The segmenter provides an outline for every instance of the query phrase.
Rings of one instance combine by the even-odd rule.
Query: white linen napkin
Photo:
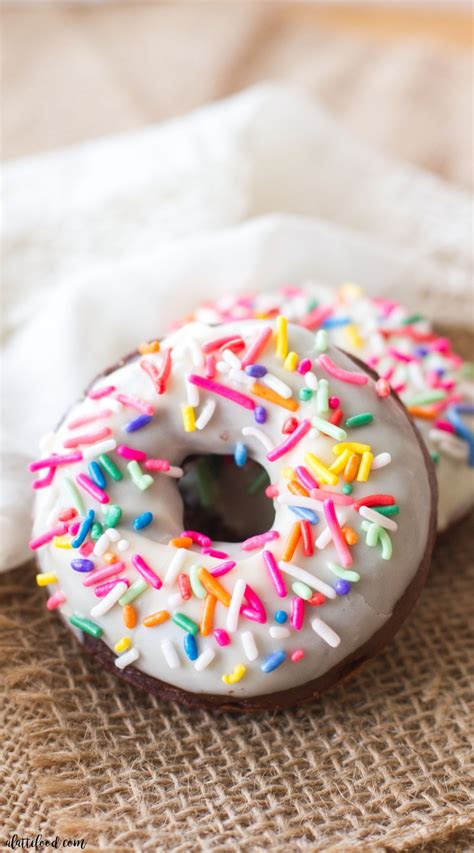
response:
[[[3,406],[0,524],[0,569],[5,570],[27,559],[32,495],[26,463],[38,453],[38,438],[50,429],[91,378],[142,340],[163,334],[170,323],[199,302],[228,292],[261,289],[313,279],[336,285],[349,278],[363,285],[369,293],[392,294],[435,319],[460,324],[471,322],[472,201],[469,195],[409,165],[391,162],[350,136],[298,88],[266,84],[168,123],[10,163],[4,168],[4,261]]]

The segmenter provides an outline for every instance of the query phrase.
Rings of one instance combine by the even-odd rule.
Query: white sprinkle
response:
[[[417,390],[422,391],[426,389],[426,383],[420,366],[417,362],[411,361],[407,366],[407,371],[410,379],[414,386]]]
[[[117,550],[120,552],[125,552],[130,547],[130,543],[125,539],[120,539],[117,544]]]
[[[269,630],[270,636],[275,639],[284,639],[290,636],[290,632],[288,628],[281,626],[272,626]]]
[[[334,589],[323,581],[316,577],[306,570],[295,565],[284,561],[279,561],[278,564],[280,570],[294,578],[301,581],[309,586],[325,595],[327,597],[332,599],[336,598],[336,593]]]
[[[195,425],[198,430],[201,430],[205,428],[211,419],[215,411],[216,407],[216,400],[209,399],[205,403],[199,416],[196,421]]]
[[[100,536],[96,542],[92,553],[96,556],[102,556],[106,552],[109,545],[109,541],[108,529]]]
[[[139,651],[136,647],[132,647],[132,648],[122,655],[121,655],[115,659],[115,666],[120,669],[123,669],[138,659],[139,655]]]
[[[107,528],[107,533],[110,540],[110,541],[114,542],[118,542],[120,539],[120,535],[119,531],[114,528],[110,527],[111,528]]]
[[[317,390],[318,386],[318,380],[316,376],[312,371],[308,371],[304,376],[306,386],[312,390]]]
[[[241,639],[244,652],[248,660],[253,661],[258,657],[258,652],[255,641],[254,636],[252,632],[248,630],[241,634]]]
[[[335,649],[340,643],[341,639],[338,634],[323,621],[318,617],[316,617],[311,620],[311,625],[316,634],[317,634],[329,645]]]
[[[258,428],[252,427],[247,426],[242,428],[242,434],[247,437],[248,436],[254,437],[258,439],[267,451],[271,451],[273,448],[273,444],[267,434],[262,430]]]
[[[382,452],[374,457],[372,464],[372,471],[380,469],[388,465],[391,461],[391,457],[390,453],[386,452]]]
[[[239,578],[236,582],[233,591],[229,607],[227,612],[226,627],[227,631],[231,633],[235,632],[237,629],[239,618],[239,612],[244,596],[246,584],[245,580],[243,578]]]
[[[218,361],[216,364],[216,370],[220,373],[226,374],[230,372],[231,369],[228,364],[224,361]]]
[[[91,609],[90,614],[93,617],[99,617],[105,614],[112,608],[127,589],[127,583],[120,581],[112,587],[110,591]]]
[[[241,369],[241,361],[232,350],[228,349],[224,349],[222,353],[222,358],[230,367],[240,371]]]
[[[117,442],[113,439],[106,439],[108,440],[101,441],[83,448],[82,451],[84,460],[91,459],[105,453],[115,450],[117,446]]]
[[[292,395],[292,390],[287,384],[277,377],[270,373],[266,373],[262,378],[262,383],[285,399],[289,399]]]
[[[239,370],[232,368],[229,373],[229,379],[236,384],[246,387],[250,387],[254,382],[254,378],[250,376],[240,369]]]
[[[216,654],[214,650],[209,648],[202,652],[199,656],[194,663],[195,670],[199,672],[206,668],[214,659]]]
[[[361,516],[369,521],[374,522],[380,526],[392,531],[396,531],[398,527],[397,523],[391,518],[387,517],[368,506],[362,505],[359,509],[359,513]]]
[[[189,376],[186,376],[186,387],[187,401],[189,405],[195,408],[199,405],[199,400],[200,400],[198,387],[189,382]]]
[[[174,555],[166,571],[163,582],[165,586],[170,586],[174,584],[183,566],[187,556],[185,549],[178,549]]]
[[[183,476],[184,472],[185,471],[181,468],[176,466],[170,466],[169,470],[165,471],[162,471],[159,473],[169,477],[176,478],[180,478]]]
[[[180,661],[176,650],[174,645],[170,640],[166,639],[161,644],[161,649],[168,665],[172,669],[176,669],[180,667]]]
[[[203,352],[200,346],[196,340],[190,335],[187,342],[189,349],[191,353],[194,366],[199,367],[203,367],[205,363],[205,357]]]
[[[320,550],[324,549],[329,545],[332,540],[332,535],[329,527],[327,525],[315,541],[315,546]],[[348,514],[346,509],[341,509],[337,514],[338,521],[341,527],[347,520]]]

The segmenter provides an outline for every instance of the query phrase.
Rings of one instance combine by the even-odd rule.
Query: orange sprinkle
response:
[[[150,342],[145,342],[141,344],[138,348],[138,350],[142,355],[159,352],[160,350],[160,345],[158,340],[154,340]]]
[[[225,607],[229,607],[231,599],[230,595],[218,581],[211,575],[209,571],[202,567],[199,571],[198,575],[199,579],[206,590],[218,599]]]
[[[309,496],[309,492],[296,480],[292,480],[287,484],[288,488],[291,493],[306,497]]]
[[[200,622],[200,631],[203,636],[208,636],[212,630],[214,612],[217,599],[215,595],[211,594],[208,594],[203,603]]]
[[[430,420],[436,418],[439,413],[437,410],[432,407],[408,406],[407,411],[414,417]]]
[[[110,564],[114,563],[118,561],[118,556],[113,553],[109,551],[105,552],[102,558],[105,563]]]
[[[292,398],[286,399],[281,396],[271,389],[256,382],[252,384],[250,389],[253,394],[261,398],[274,403],[284,408],[294,412],[299,408],[299,404]]]
[[[285,562],[289,562],[293,556],[301,536],[301,528],[298,520],[293,523],[285,544],[281,559]]]
[[[341,530],[345,540],[348,545],[355,545],[358,541],[359,538],[357,532],[351,527],[347,524],[342,526]]]
[[[177,548],[189,548],[193,544],[193,540],[189,537],[177,537],[170,540],[168,544],[169,546],[173,546]]]
[[[125,604],[122,611],[122,616],[123,622],[126,628],[131,629],[136,626],[137,618],[137,614],[135,608],[130,604]]]
[[[343,477],[346,482],[352,482],[356,477],[359,465],[359,457],[356,453],[352,453],[350,456],[343,473]]]
[[[160,610],[144,618],[143,623],[144,627],[153,627],[162,624],[170,618],[170,613],[166,610]]]

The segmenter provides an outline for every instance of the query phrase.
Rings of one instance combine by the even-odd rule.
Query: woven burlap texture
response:
[[[471,517],[444,536],[437,544],[430,578],[418,604],[390,647],[353,679],[313,703],[281,714],[219,715],[163,703],[132,689],[104,671],[82,650],[57,616],[46,612],[43,592],[34,585],[34,565],[0,577],[2,607],[0,659],[3,680],[1,723],[3,735],[0,804],[1,844],[14,833],[24,837],[36,835],[85,838],[87,850],[186,851],[205,849],[224,851],[381,850],[466,851],[474,847],[472,795],[472,689],[473,663],[472,604],[474,529]]]

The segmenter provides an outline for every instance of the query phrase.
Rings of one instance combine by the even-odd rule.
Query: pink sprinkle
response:
[[[323,507],[326,520],[328,526],[340,561],[343,567],[346,568],[352,565],[353,559],[347,544],[343,536],[336,514],[333,499],[328,499],[323,501]]]
[[[75,536],[78,532],[79,529],[81,525],[81,521],[79,521],[72,523],[69,527],[68,532],[71,536]]]
[[[54,454],[49,457],[35,461],[29,464],[28,469],[32,472],[45,468],[54,468],[60,465],[70,464],[82,460],[83,456],[82,451],[77,451],[72,453],[61,455]]]
[[[101,489],[85,474],[82,473],[76,476],[76,482],[89,494],[100,503],[104,504],[109,502],[109,496]]]
[[[193,542],[200,545],[204,547],[210,547],[212,540],[208,536],[196,531],[192,530],[186,530],[180,533],[180,537],[186,537],[191,538]]]
[[[273,332],[271,327],[268,326],[263,329],[254,342],[249,348],[246,354],[243,356],[241,364],[243,369],[247,366],[254,363],[266,346],[272,336]]]
[[[139,554],[133,554],[131,559],[134,566],[147,583],[155,589],[159,590],[163,586],[162,581],[144,559]]]
[[[29,547],[31,550],[35,550],[53,540],[53,538],[57,536],[61,536],[67,533],[68,528],[67,524],[62,523],[53,528],[37,537],[33,539],[29,542]]]
[[[379,361],[379,357],[375,355],[370,355],[366,360],[367,365],[372,368],[375,369]]]
[[[217,559],[225,559],[229,557],[229,553],[207,547],[201,548],[201,553]]]
[[[282,573],[281,573],[274,556],[271,551],[265,550],[263,552],[263,558],[276,592],[279,597],[284,598],[287,594],[287,590]]]
[[[273,484],[270,484],[270,485],[266,487],[265,492],[266,497],[271,498],[271,499],[277,497],[279,493],[279,487]]]
[[[291,601],[290,620],[291,625],[295,630],[299,631],[303,628],[304,614],[304,600],[298,596],[294,596]]]
[[[42,478],[37,478],[32,484],[32,489],[39,489],[44,488],[50,485],[55,475],[56,471],[56,467],[50,467],[46,475]]]
[[[148,459],[145,463],[145,467],[146,469],[158,472],[165,472],[170,470],[171,466],[169,461],[164,459],[160,459]]]
[[[113,393],[116,389],[116,387],[112,385],[108,386],[104,386],[100,388],[89,390],[87,396],[94,400],[100,399]]]
[[[454,434],[457,432],[450,422],[439,419],[434,420],[434,427],[441,430]]]
[[[104,409],[94,414],[86,415],[75,419],[68,424],[68,429],[74,429],[95,421],[108,417],[113,413],[110,409]]]
[[[326,491],[319,488],[311,489],[310,496],[316,500],[322,501],[327,500],[332,500],[334,504],[346,505],[350,505],[353,503],[353,499],[351,496],[333,492]]]
[[[261,547],[268,542],[279,538],[279,532],[275,530],[270,530],[266,532],[249,538],[245,540],[241,543],[241,548],[246,551],[256,550]]]
[[[314,309],[299,321],[301,326],[307,329],[313,330],[320,326],[333,312],[333,308],[330,306],[319,306]]]
[[[147,455],[144,451],[138,450],[125,445],[120,445],[116,448],[116,452],[122,457],[131,460],[142,461],[146,459]]]
[[[313,489],[318,488],[318,484],[311,474],[305,466],[296,466],[295,471],[297,475],[298,479],[302,484],[305,487],[309,490]]]
[[[207,378],[213,379],[216,375],[216,358],[211,354],[206,356],[205,363],[206,370],[206,374]]]
[[[103,597],[118,583],[125,583],[129,588],[130,582],[127,578],[123,577],[121,578],[115,578],[102,584],[96,586],[94,590],[94,594],[98,597]]]
[[[450,349],[451,344],[448,338],[442,338],[441,337],[433,341],[431,345],[431,349],[437,352],[444,353],[448,353]]]
[[[210,574],[211,574],[215,577],[220,577],[226,574],[230,571],[236,566],[236,562],[231,560],[222,563],[210,570]]]
[[[395,372],[395,368],[396,367],[392,366],[387,369],[381,374],[381,378],[387,381],[388,383],[392,378]]]
[[[94,542],[90,540],[88,540],[83,543],[79,549],[80,552],[82,556],[87,557],[91,554],[94,548]]]
[[[276,461],[293,449],[298,444],[311,428],[311,424],[308,419],[304,419],[292,433],[280,444],[267,453],[267,459],[272,462]]]
[[[240,615],[250,620],[258,623],[263,624],[267,621],[266,614],[247,606],[242,606],[240,609]]]
[[[81,444],[87,444],[87,445],[95,443],[112,435],[112,430],[108,427],[104,427],[96,432],[72,437],[63,442],[63,446],[66,448],[71,448],[76,447]]]
[[[390,386],[388,381],[384,378],[379,378],[375,384],[375,388],[377,396],[381,398],[384,398],[389,396],[391,392]]]
[[[99,583],[119,574],[125,569],[125,564],[122,562],[114,562],[114,563],[99,569],[94,570],[88,573],[84,579],[83,584],[85,587],[94,586]]]
[[[224,629],[216,628],[213,632],[214,637],[219,645],[223,647],[228,645],[231,643],[231,639],[228,633]]]
[[[206,342],[202,344],[202,349],[205,354],[208,354],[220,349],[230,342],[234,342],[237,340],[243,340],[234,333],[233,335],[222,336]]]
[[[187,377],[189,382],[210,392],[226,398],[246,408],[252,410],[257,406],[253,399],[235,390],[207,378],[195,374],[191,374]]]
[[[266,621],[266,612],[263,603],[253,588],[246,584],[244,595],[246,600],[252,609],[260,613],[264,617],[264,621]]]
[[[405,383],[397,383],[396,385],[392,385],[392,389],[395,393],[400,394],[406,387]]]
[[[53,594],[48,598],[46,603],[47,609],[51,611],[56,609],[62,604],[66,601],[65,593],[59,590]]]
[[[291,657],[291,661],[294,662],[298,662],[304,658],[305,654],[303,649],[297,649],[292,653]]]
[[[329,399],[329,407],[333,410],[337,409],[340,403],[340,399],[336,396],[331,396]]]
[[[411,355],[402,352],[393,347],[388,347],[388,354],[395,359],[402,362],[407,363],[414,361],[415,357]]]
[[[128,408],[132,408],[140,412],[150,416],[154,414],[154,406],[143,400],[132,396],[121,393],[117,393],[115,397],[118,401]]]
[[[297,370],[299,374],[303,375],[310,371],[312,368],[312,363],[311,359],[307,358],[304,358],[298,365]]]
[[[363,385],[367,384],[368,380],[368,376],[364,373],[349,371],[342,368],[334,363],[325,353],[319,356],[318,361],[319,365],[325,369],[332,376],[339,380],[350,384]]]

